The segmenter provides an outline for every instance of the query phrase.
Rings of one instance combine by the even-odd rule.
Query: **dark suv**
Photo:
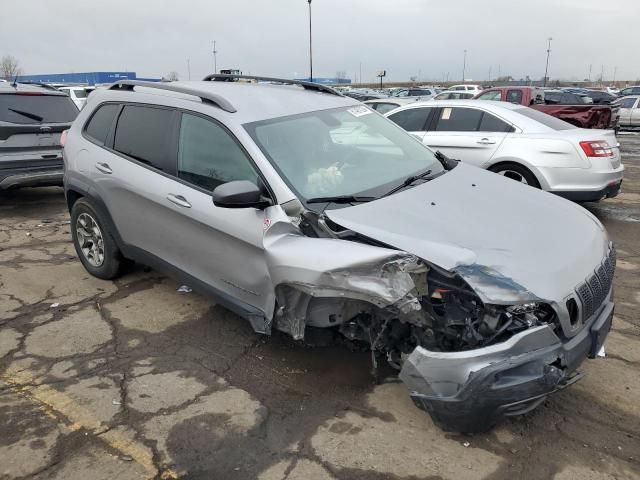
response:
[[[63,169],[62,151],[60,140],[62,132],[68,129],[78,114],[78,109],[66,93],[44,85],[1,82],[0,87],[0,190],[28,186],[62,185]]]

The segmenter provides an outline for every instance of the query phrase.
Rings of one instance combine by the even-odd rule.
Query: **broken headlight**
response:
[[[535,326],[554,322],[556,312],[546,303],[531,303],[512,305],[494,305],[484,304],[470,286],[458,275],[431,269],[427,275],[426,289],[421,298],[423,308],[431,318],[431,324],[427,330],[431,345],[422,345],[426,348],[444,351],[458,351],[479,348],[504,341],[519,332]]]

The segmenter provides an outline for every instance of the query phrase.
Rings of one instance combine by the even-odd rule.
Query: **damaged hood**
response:
[[[479,294],[484,301],[495,303],[507,303],[540,299],[560,302],[589,276],[606,255],[609,242],[604,228],[595,217],[579,205],[481,169],[460,163],[455,169],[433,180],[384,198],[356,206],[327,211],[327,215],[333,222],[365,236],[415,255],[442,268],[459,273]]]

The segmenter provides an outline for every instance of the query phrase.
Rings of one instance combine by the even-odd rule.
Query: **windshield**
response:
[[[379,196],[401,183],[409,176],[429,169],[435,174],[443,171],[443,167],[432,152],[393,123],[364,106],[354,106],[280,118],[244,125],[248,132],[262,151],[301,200],[319,197],[356,195]]]

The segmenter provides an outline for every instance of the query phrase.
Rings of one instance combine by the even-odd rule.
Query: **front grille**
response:
[[[582,304],[582,318],[584,323],[602,304],[611,288],[615,271],[616,257],[615,249],[611,243],[609,252],[607,256],[599,266],[595,269],[593,274],[586,279],[585,283],[580,284],[575,290]]]

